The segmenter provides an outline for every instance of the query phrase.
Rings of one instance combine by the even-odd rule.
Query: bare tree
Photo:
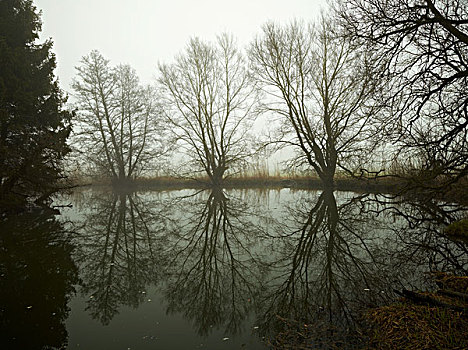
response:
[[[78,100],[78,128],[79,148],[84,147],[86,159],[90,161],[106,174],[111,176],[114,182],[125,182],[129,181],[146,169],[152,159],[156,159],[166,153],[167,146],[162,139],[161,124],[157,117],[157,108],[154,91],[150,86],[145,87],[141,85],[134,69],[127,65],[110,66],[109,62],[97,51],[93,51],[88,55],[82,58],[81,66],[77,67],[77,76],[72,85]]]
[[[337,18],[348,34],[358,45],[364,45],[376,53],[386,68],[386,75],[392,79],[392,88],[385,97],[391,118],[382,124],[387,137],[398,145],[401,155],[423,173],[423,184],[427,184],[428,177],[441,179],[441,175],[449,175],[451,182],[467,175],[468,153],[468,14],[468,2],[464,0],[337,0],[334,6]]]
[[[213,185],[220,185],[227,169],[244,160],[249,156],[251,151],[246,141],[250,123],[252,119],[251,108],[254,96],[247,71],[246,63],[233,38],[227,34],[219,35],[215,44],[203,42],[197,38],[191,39],[183,53],[177,56],[174,64],[159,64],[159,76],[165,114],[172,126],[180,147],[190,159],[190,165],[206,173]]]
[[[356,161],[371,130],[372,118],[376,112],[377,104],[370,106],[369,102],[378,86],[378,81],[373,78],[373,57],[367,52],[354,48],[345,40],[336,34],[330,21],[323,18],[316,27],[295,22],[283,27],[270,22],[264,25],[262,35],[256,38],[249,48],[252,70],[265,96],[262,110],[279,115],[282,122],[280,133],[273,141],[279,144],[296,146],[301,152],[296,160],[299,164],[305,163],[312,166],[327,187],[333,187],[333,180],[337,165],[347,169],[344,164],[351,164],[350,157],[354,157]]]

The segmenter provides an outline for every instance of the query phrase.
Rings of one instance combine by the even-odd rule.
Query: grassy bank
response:
[[[223,188],[287,188],[310,189],[320,189],[324,186],[318,177],[308,176],[254,176],[228,177],[223,181]],[[194,188],[203,188],[210,187],[210,180],[206,177],[191,178],[163,177],[142,177],[128,183],[127,186],[133,187],[139,189],[171,189]],[[366,180],[347,177],[339,177],[335,179],[336,189],[363,192],[398,192],[402,187],[401,183],[397,180],[386,178],[371,180]],[[112,185],[110,180],[100,178],[90,179],[91,180],[75,179],[73,181],[77,186],[94,185]]]
[[[435,292],[406,292],[404,297],[395,304],[370,310],[364,315],[369,325],[366,331],[369,341],[368,348],[375,349],[468,349],[468,277],[452,276],[440,273],[435,278],[440,289]]]
[[[362,193],[382,193],[398,195],[408,195],[412,197],[426,197],[437,198],[441,200],[468,205],[468,180],[464,179],[455,184],[439,189],[435,183],[426,188],[412,187],[412,181],[396,177],[386,177],[371,179],[354,178],[345,176],[336,176],[335,181],[335,190],[350,191]],[[237,176],[224,178],[223,188],[271,188],[322,189],[323,185],[318,177],[310,176],[272,176],[260,174],[261,175]],[[145,190],[201,189],[211,187],[208,177],[182,178],[162,176],[160,177],[143,177],[121,184],[117,188],[124,191]],[[92,185],[105,186],[112,186],[112,181],[101,178],[91,179],[73,179],[73,183],[78,186]]]

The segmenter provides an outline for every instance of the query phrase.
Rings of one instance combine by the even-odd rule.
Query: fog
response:
[[[315,18],[326,5],[326,0],[294,0],[290,1],[272,0],[242,0],[234,2],[230,1],[205,0],[197,1],[185,0],[169,1],[136,0],[138,1],[114,0],[39,0],[34,3],[42,12],[43,29],[41,39],[52,37],[58,64],[57,73],[63,88],[69,92],[71,81],[75,73],[74,67],[78,65],[81,57],[96,48],[114,63],[126,63],[134,67],[142,80],[146,82],[152,82],[157,69],[157,62],[170,60],[185,47],[188,39],[194,35],[209,40],[214,40],[216,35],[222,32],[232,33],[242,46],[250,42],[263,24],[269,20],[284,22],[297,18],[308,20]]]

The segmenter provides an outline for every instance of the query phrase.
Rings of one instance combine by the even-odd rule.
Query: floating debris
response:
[[[230,340],[228,339],[230,338],[226,337],[221,340],[225,341]]]
[[[30,305],[25,308],[29,309],[32,309],[32,305]]]

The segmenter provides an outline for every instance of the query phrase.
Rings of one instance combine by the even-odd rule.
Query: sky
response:
[[[237,39],[239,44],[245,47],[261,30],[262,24],[270,20],[282,23],[286,23],[294,19],[309,21],[319,16],[321,9],[326,9],[326,0],[154,0],[34,0],[36,7],[42,11],[42,32],[40,36],[41,41],[52,38],[57,59],[57,73],[61,88],[71,94],[70,84],[76,72],[75,67],[79,65],[81,58],[92,50],[97,49],[113,64],[128,64],[135,68],[142,82],[147,83],[155,82],[158,62],[171,63],[175,55],[184,49],[190,37],[196,36],[206,40],[214,40],[217,34],[224,32],[232,33]]]

